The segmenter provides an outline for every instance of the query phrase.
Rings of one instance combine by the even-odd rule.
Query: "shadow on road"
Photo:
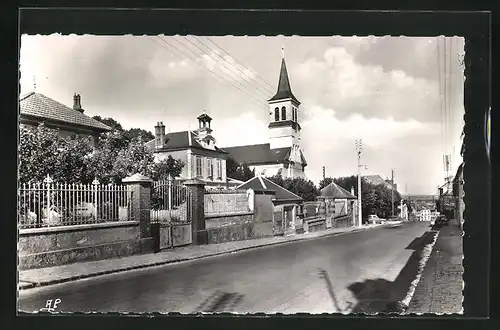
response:
[[[225,313],[232,312],[235,307],[241,302],[244,296],[240,294],[236,293],[232,293],[217,291],[210,296],[198,306],[194,313],[202,312],[211,313]]]
[[[410,287],[412,281],[416,278],[418,271],[419,263],[422,257],[422,252],[425,246],[433,241],[437,233],[436,231],[428,231],[410,243],[405,249],[414,250],[406,264],[399,274],[395,281],[392,282],[382,278],[372,279],[368,279],[362,282],[357,282],[349,285],[348,288],[356,298],[358,302],[354,307],[351,312],[360,314],[393,313],[401,314],[405,312],[405,307],[401,302],[405,297]]]
[[[330,278],[326,270],[322,269],[319,269],[318,271],[318,275],[319,277],[324,279],[326,282],[329,294],[335,307],[338,312],[342,312],[342,311],[339,305],[338,301],[334,292],[333,286],[330,280]]]

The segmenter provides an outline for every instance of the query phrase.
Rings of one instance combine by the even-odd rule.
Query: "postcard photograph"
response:
[[[29,313],[125,313],[342,314],[462,314],[463,289],[464,159],[464,37],[456,36],[416,37],[348,36],[314,37],[290,36],[133,35],[25,35],[21,35],[20,56],[18,203],[18,311]]]

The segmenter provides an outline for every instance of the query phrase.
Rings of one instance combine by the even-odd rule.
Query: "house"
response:
[[[464,163],[461,163],[457,170],[457,172],[453,180],[453,194],[455,201],[455,218],[461,229],[464,221],[464,211],[465,207],[464,198],[464,187],[463,171]]]
[[[155,127],[155,138],[146,143],[146,148],[153,151],[156,161],[164,160],[171,156],[176,159],[180,159],[185,164],[180,175],[180,180],[198,179],[206,183],[206,189],[213,189],[230,186],[235,186],[226,178],[226,166],[227,152],[221,149],[216,146],[216,140],[212,134],[211,124],[212,118],[205,113],[197,117],[199,125],[198,129],[177,132],[165,133],[165,125],[159,121]]]
[[[416,215],[417,221],[431,221],[431,210],[427,209],[423,209],[423,210],[418,211]]]
[[[330,209],[332,214],[333,212],[336,216],[350,214],[352,211],[353,205],[357,197],[342,187],[333,182],[332,182],[320,190],[320,194],[325,198],[326,207]]]
[[[257,176],[247,181],[236,188],[237,189],[247,190],[250,189],[254,192],[254,217],[256,225],[256,230],[262,231],[262,234],[276,234],[282,233],[286,230],[295,231],[295,228],[302,225],[300,220],[297,216],[299,207],[303,202],[303,199],[299,196],[278,185],[261,175]]]
[[[260,175],[269,177],[277,174],[281,174],[283,178],[305,177],[305,169],[307,163],[300,145],[301,136],[300,138],[301,127],[299,123],[298,116],[299,108],[301,104],[292,92],[289,79],[284,56],[282,60],[277,92],[274,96],[267,101],[269,108],[269,143],[240,146],[224,147],[223,149],[228,152],[230,157],[240,164],[246,163],[252,171],[255,169],[255,173]]]
[[[74,95],[72,109],[67,106],[39,93],[32,92],[20,98],[20,114],[19,118],[21,126],[30,127],[36,127],[42,123],[46,126],[53,129],[57,129],[63,137],[88,136],[92,137],[93,146],[96,146],[100,134],[111,131],[110,127],[84,114],[84,110],[81,105],[81,96],[77,94]]]

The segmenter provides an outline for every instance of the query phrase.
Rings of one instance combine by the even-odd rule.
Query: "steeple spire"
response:
[[[281,48],[282,50],[282,59],[286,58],[285,57],[285,51],[284,46],[283,44]]]
[[[291,90],[290,83],[287,71],[286,64],[284,56],[284,46],[282,46],[282,57],[280,73],[277,93],[270,99],[267,101],[272,101],[286,99],[293,99],[296,103],[300,104],[300,103],[293,94]]]

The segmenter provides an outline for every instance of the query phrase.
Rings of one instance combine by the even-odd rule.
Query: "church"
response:
[[[227,147],[222,148],[228,155],[232,159],[241,164],[246,163],[250,169],[255,170],[255,174],[269,177],[278,174],[285,178],[305,177],[305,169],[307,163],[300,145],[300,137],[301,127],[298,121],[298,113],[301,102],[296,98],[292,92],[287,70],[285,59],[283,54],[282,58],[278,86],[276,94],[267,101],[269,105],[269,143],[251,145]]]

